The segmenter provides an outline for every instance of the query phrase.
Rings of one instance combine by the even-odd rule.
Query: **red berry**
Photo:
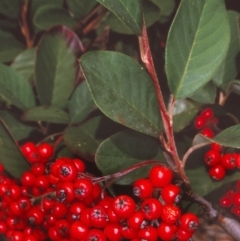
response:
[[[221,164],[225,169],[230,170],[234,169],[236,166],[236,161],[235,154],[229,153],[228,154],[224,154],[221,158]]]
[[[137,230],[131,228],[127,226],[122,226],[121,229],[121,236],[126,239],[132,239],[137,238]]]
[[[209,175],[214,179],[219,181],[221,180],[225,177],[226,173],[225,169],[224,168],[221,164],[217,164],[219,165],[214,166],[209,169]]]
[[[180,196],[181,189],[178,186],[171,184],[167,185],[161,190],[161,195],[164,202],[168,204],[171,204],[175,202],[177,203],[179,202],[181,197]]]
[[[84,239],[87,235],[88,231],[88,227],[80,221],[76,221],[75,223],[74,221],[70,227],[70,234],[73,239],[79,240]]]
[[[104,230],[104,234],[105,234],[107,239],[111,241],[120,241],[122,236],[121,235],[121,226],[119,224],[115,223],[109,223],[105,226]]]
[[[125,195],[121,195],[117,197],[116,197],[113,203],[113,210],[116,214],[118,216],[121,218],[128,218],[135,212],[136,206],[135,201],[129,196]]]
[[[213,112],[211,108],[208,108],[204,109],[201,113],[201,117],[202,117],[206,120],[208,120],[212,118],[213,116]]]
[[[80,217],[83,211],[86,207],[83,203],[79,202],[75,202],[71,204],[68,210],[68,212],[67,216],[69,221],[71,222],[75,221],[80,220]]]
[[[177,240],[180,241],[190,241],[193,234],[193,230],[192,232],[187,232],[180,228],[178,228],[176,235]]]
[[[227,208],[231,206],[232,204],[232,199],[227,196],[225,196],[221,198],[220,201],[219,200],[221,206]]]
[[[215,150],[210,150],[206,152],[204,156],[204,160],[205,164],[211,167],[217,165],[219,163],[220,163],[221,156],[219,152]]]
[[[240,215],[240,207],[234,206],[230,209],[230,212],[237,216],[239,219]]]
[[[67,212],[67,208],[65,204],[60,202],[57,202],[54,206],[51,211],[53,216],[58,219],[63,218],[64,218]]]
[[[83,173],[85,170],[85,164],[82,160],[75,158],[71,161],[73,161],[76,167],[78,172],[81,173]]]
[[[24,172],[21,178],[21,182],[23,186],[31,187],[34,186],[36,178],[34,174],[32,172],[28,171],[26,172]]]
[[[208,137],[209,138],[213,138],[214,136],[214,132],[212,131],[213,130],[207,127],[203,129],[200,133],[204,136]]]
[[[130,228],[136,229],[140,229],[140,228],[142,225],[144,221],[144,216],[142,212],[140,211],[135,212],[132,216],[131,216],[127,219],[127,223]]]
[[[75,198],[74,189],[74,184],[71,182],[62,182],[58,184],[56,190],[56,196],[58,201],[63,202],[71,203]]]
[[[159,236],[161,240],[165,241],[169,241],[173,240],[174,236],[175,237],[177,231],[177,227],[178,226],[169,224],[162,222],[161,222],[158,227],[157,229],[158,233],[158,237]]]
[[[60,235],[60,237],[67,237],[67,236],[69,233],[70,226],[70,222],[68,220],[64,219],[59,219],[59,221],[58,219],[54,225],[54,227],[58,235]]]
[[[101,228],[105,227],[105,226],[107,223],[107,212],[105,208],[99,205],[97,205],[91,208],[90,217],[90,221],[92,225],[93,226],[97,228]]]
[[[145,219],[149,220],[153,220],[157,219],[161,216],[162,212],[162,208],[163,208],[161,203],[158,199],[154,198],[149,198],[145,200],[144,200],[142,204],[141,205],[141,212],[142,212]]]
[[[172,180],[173,176],[172,171],[168,168],[164,166],[159,165],[157,166],[152,167],[149,174],[149,178],[154,187],[162,188],[163,187],[169,184]]]
[[[29,154],[35,151],[36,151],[37,147],[36,146],[33,142],[26,142],[21,148],[21,150],[24,156],[27,157],[28,155]]]
[[[167,204],[163,206],[162,211],[161,217],[162,221],[168,224],[175,224],[177,222],[181,215],[181,212],[179,208],[172,204]]]
[[[75,165],[72,161],[67,161],[63,163],[64,164],[59,165],[58,169],[58,173],[57,177],[62,181],[65,182],[69,182],[74,181],[77,177],[77,169]]]
[[[195,214],[191,213],[186,213],[182,215],[180,219],[180,225],[179,227],[186,232],[191,232],[198,228],[199,223],[199,219],[198,218]]]
[[[31,166],[31,171],[33,174],[37,176],[44,175],[45,171],[45,165],[43,163],[39,162],[37,163],[36,163]]]
[[[46,159],[48,159],[52,157],[53,155],[53,151],[54,153],[53,147],[48,143],[41,143],[37,148],[39,153],[41,157],[41,158]]]
[[[44,218],[44,213],[39,207],[35,206],[34,206],[27,212],[26,216],[28,220],[28,224],[29,223],[32,225],[39,225],[43,222]]]
[[[222,148],[223,150],[222,146],[221,146],[217,143],[213,142],[213,144],[212,142],[210,146],[212,150],[215,150],[219,152],[222,152]]]
[[[195,119],[195,127],[196,129],[200,129],[204,127],[206,124],[206,123],[203,117],[199,116],[198,115]]]
[[[156,228],[150,225],[148,225],[144,227],[139,230],[137,235],[140,240],[155,241],[156,241],[158,237],[158,233]]]
[[[106,237],[103,231],[99,229],[93,229],[89,230],[85,238],[86,241],[106,241]]]
[[[233,199],[233,204],[237,206],[240,206],[240,193],[238,192],[234,194]]]
[[[134,195],[142,199],[143,199],[147,198],[151,196],[153,191],[153,186],[149,179],[143,178],[136,180],[133,184],[133,191]]]
[[[74,183],[74,193],[76,198],[80,200],[83,200],[90,196],[92,193],[93,188],[93,184],[92,181],[86,178],[78,178]]]

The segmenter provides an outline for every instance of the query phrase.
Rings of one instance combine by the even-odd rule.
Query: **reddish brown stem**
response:
[[[189,183],[189,182],[181,165],[181,162],[179,158],[177,150],[173,133],[172,116],[167,111],[163,97],[161,89],[154,65],[152,56],[149,43],[145,21],[143,21],[142,35],[139,38],[140,51],[142,60],[146,67],[152,79],[156,92],[158,100],[159,108],[163,122],[164,127],[167,139],[167,150],[170,154],[173,159],[176,169],[176,170],[183,180],[187,183]],[[174,98],[172,98],[171,104],[171,108],[173,107],[174,103]],[[172,112],[171,110],[170,113]]]
[[[27,17],[28,8],[29,4],[29,0],[25,0],[25,1],[21,9],[21,31],[25,38],[27,46],[27,48],[31,48],[33,45],[33,41],[32,41],[29,29]]]

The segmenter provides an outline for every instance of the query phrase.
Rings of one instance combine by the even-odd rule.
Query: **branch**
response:
[[[162,118],[164,127],[166,134],[168,147],[167,149],[172,157],[178,173],[184,181],[184,182],[189,183],[188,179],[185,174],[184,170],[181,165],[181,162],[179,158],[174,138],[173,132],[172,119],[172,115],[167,112],[164,100],[159,82],[154,65],[152,56],[149,43],[146,26],[144,19],[143,18],[143,23],[142,34],[139,38],[139,41],[141,58],[147,69],[151,77],[156,91],[160,113]],[[172,98],[171,104],[171,108],[173,108],[174,102],[174,98]]]

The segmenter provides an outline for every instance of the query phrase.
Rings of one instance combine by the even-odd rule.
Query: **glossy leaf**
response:
[[[226,55],[230,41],[230,32],[227,13],[224,2],[223,0],[205,0],[201,1],[195,0],[182,0],[169,32],[166,49],[166,70],[170,91],[178,99],[189,97],[196,91],[210,81],[217,69],[223,61]]]
[[[76,88],[69,102],[69,113],[71,121],[69,122],[72,124],[80,123],[81,122],[96,108],[96,106],[92,98],[91,94],[87,85],[86,81],[84,81]]]
[[[74,153],[90,161],[94,161],[96,151],[101,142],[113,134],[123,129],[122,126],[112,121],[105,116],[97,116],[85,122],[79,126],[75,127],[69,127],[65,129],[64,137],[64,141],[67,147]]]
[[[19,74],[9,67],[4,65],[0,64],[0,95],[1,95],[8,101],[12,104],[23,110],[24,110],[31,107],[35,105],[35,102],[34,95],[29,83],[21,76]]]
[[[228,52],[226,57],[223,63],[222,63],[213,77],[213,81],[219,86],[223,89],[225,89],[228,83],[233,80],[236,76],[238,72],[238,66],[240,50],[240,45],[238,31],[239,31],[237,21],[240,16],[239,12],[233,11],[228,11],[228,15],[231,33],[231,40]],[[237,63],[237,59],[238,57],[238,61]]]
[[[46,30],[54,26],[59,25],[63,25],[68,27],[71,28],[77,24],[77,22],[72,18],[67,10],[62,7],[59,6],[59,7],[54,4],[50,5],[50,4],[46,5],[41,6],[43,7],[38,8],[35,14],[34,18],[34,22],[35,24],[39,29]]]
[[[141,35],[142,23],[141,1],[118,0],[96,0],[108,9],[114,14],[130,29],[137,35]]]
[[[26,121],[43,121],[53,123],[68,124],[69,122],[69,115],[64,111],[56,107],[52,106],[45,107],[43,106],[39,106],[29,109],[23,114],[22,119]]]
[[[21,1],[19,0],[20,1],[12,0],[1,0],[0,3],[0,13],[10,18],[16,19],[16,17],[17,19],[20,13]]]
[[[217,88],[216,87],[213,83],[214,82],[210,82],[208,83],[200,89],[197,90],[190,98],[200,103],[207,104],[211,103],[212,105],[215,101],[217,92]]]
[[[26,171],[30,169],[29,165],[28,165],[17,146],[15,144],[13,139],[7,130],[1,122],[0,123],[0,149],[1,163],[4,167],[6,171],[10,173],[13,177],[17,178],[21,178],[21,175]]]
[[[35,54],[36,49],[34,48],[30,48],[32,49],[28,49],[22,52],[16,57],[11,65],[11,69],[12,68],[17,72],[25,79],[29,81],[33,78],[34,72]]]
[[[226,146],[240,149],[240,125],[234,125],[224,130],[217,135],[213,138],[213,141],[218,143],[223,146]]]
[[[35,131],[35,128],[30,126],[31,125],[26,125],[22,123],[17,119],[9,112],[5,110],[1,110],[3,111],[0,111],[0,118],[6,123],[9,130],[15,141],[16,140],[21,140],[27,138],[34,129]]]
[[[142,0],[143,7],[143,11],[146,24],[147,27],[151,26],[153,24],[158,20],[159,20],[161,13],[158,7],[150,2],[146,0],[144,0],[143,2]],[[124,34],[134,34],[134,32],[130,29],[123,23],[113,14],[110,14],[107,19],[106,21],[107,25],[109,25],[112,31],[113,31]]]
[[[155,90],[150,77],[139,64],[129,57],[120,53],[107,51],[95,51],[84,54],[80,60],[80,64],[88,84],[94,100],[96,104],[101,110],[106,115],[113,120],[133,129],[155,137],[159,136],[161,130],[160,117],[157,98],[155,92]]]
[[[124,170],[130,167],[143,161],[150,160],[158,160],[162,163],[166,164],[165,160],[163,156],[160,148],[157,139],[153,138],[137,132],[130,130],[126,130],[118,133],[110,137],[103,142],[99,147],[96,154],[96,163],[100,171],[105,175],[116,173],[120,171]],[[152,165],[148,165],[135,170],[124,176],[116,180],[115,183],[125,185],[129,184],[141,177],[146,177],[148,174],[148,172]]]
[[[198,106],[190,101],[186,100],[179,100],[175,102],[173,113],[173,127],[175,132],[178,132],[185,128],[186,126],[190,124],[195,117],[198,111]]]
[[[3,32],[5,31],[0,30],[0,62],[8,62],[13,60],[20,52],[24,50],[24,45],[13,36],[12,33],[8,32]]]
[[[97,3],[96,0],[80,0],[82,1],[76,0],[66,0],[67,4],[71,12],[74,14],[75,18],[80,19],[81,19],[87,15],[94,7]]]
[[[77,78],[79,69],[78,65],[77,56],[81,53],[82,47],[81,43],[79,39],[75,33],[66,27],[62,26],[58,26],[51,29],[43,36],[37,48],[37,52],[35,68],[35,74],[37,90],[40,101],[42,105],[50,105],[62,108],[62,107],[66,106],[68,99],[74,88],[75,83]]]

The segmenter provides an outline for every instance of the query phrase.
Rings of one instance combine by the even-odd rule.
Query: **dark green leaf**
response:
[[[176,4],[174,0],[167,0],[169,1],[161,0],[149,0],[152,2],[157,6],[159,7],[161,11],[160,20],[163,23],[167,21],[172,13],[173,13]]]
[[[218,143],[223,146],[226,146],[236,148],[240,148],[240,125],[234,125],[224,130],[217,135],[212,139],[213,141]]]
[[[94,7],[97,3],[96,0],[80,0],[82,1],[76,0],[67,0],[67,4],[71,12],[74,14],[75,18],[80,19],[81,19],[87,15]]]
[[[88,160],[94,161],[96,151],[101,142],[113,134],[123,129],[123,127],[104,116],[98,116],[91,119],[77,127],[70,127],[66,128],[64,135],[64,141],[67,147],[74,153]]]
[[[120,53],[105,51],[93,51],[83,55],[80,60],[80,64],[96,104],[100,108],[102,112],[115,121],[136,130],[155,137],[158,137],[161,130],[160,116],[158,107],[158,103],[154,87],[150,77],[139,64],[129,57]]]
[[[66,106],[69,97],[74,88],[74,85],[78,75],[79,68],[77,58],[82,49],[82,45],[79,39],[75,33],[66,27],[62,26],[58,26],[51,29],[52,30],[47,31],[40,41],[37,51],[35,70],[37,90],[41,104],[44,105],[50,105],[62,108]]]
[[[163,156],[160,148],[157,139],[145,135],[131,130],[125,130],[114,135],[109,138],[102,143],[99,147],[96,154],[96,163],[98,167],[104,175],[113,174],[131,167],[132,166],[146,160],[158,160],[166,164],[165,160]],[[116,180],[115,183],[124,185],[129,184],[133,182],[137,179],[148,175],[149,169],[152,167],[149,165],[140,168]]]
[[[158,9],[155,5],[148,1],[145,0],[141,3],[143,3],[143,10],[146,23],[147,28],[148,27],[155,23],[160,17],[160,13],[159,8]],[[107,19],[106,21],[108,26],[110,26],[111,30],[119,33],[126,34],[134,34],[134,32],[130,29],[123,23],[113,14],[110,14]]]
[[[68,124],[69,122],[69,118],[68,114],[64,111],[56,107],[52,106],[45,107],[43,106],[39,106],[29,109],[23,114],[22,119],[26,121],[43,121],[53,123]]]
[[[92,98],[91,94],[87,85],[86,81],[84,81],[76,88],[69,102],[69,107],[70,123],[73,124],[79,123],[83,121],[96,107],[96,106]]]
[[[222,89],[225,89],[229,82],[233,80],[236,76],[238,72],[238,68],[237,57],[239,55],[240,51],[240,46],[238,32],[238,27],[237,20],[240,15],[238,12],[232,11],[228,11],[228,15],[231,33],[231,40],[227,55],[223,63],[222,63],[213,77],[213,81],[214,81],[216,85],[221,86]]]
[[[8,62],[13,60],[20,52],[24,50],[24,45],[13,36],[12,33],[5,32],[1,30],[0,31],[0,62]]]
[[[196,115],[198,111],[198,106],[190,101],[186,100],[179,100],[175,102],[173,113],[173,125],[174,131],[178,132],[185,128],[188,124],[190,124]]]
[[[34,47],[30,49],[28,49],[22,52],[16,57],[11,65],[12,68],[16,71],[28,81],[30,82],[32,80],[34,73],[35,52],[35,51]]]
[[[19,140],[18,141],[26,138],[29,137],[30,133],[36,128],[34,128],[28,125],[26,125],[18,121],[10,112],[6,111],[0,111],[0,118],[6,123],[7,123],[8,128],[12,135],[15,140]]]
[[[35,102],[34,95],[29,83],[21,76],[19,74],[9,67],[4,65],[0,64],[0,95],[1,95],[8,101],[19,108],[23,110],[24,110],[31,107],[35,105]]]
[[[13,177],[17,178],[21,178],[21,175],[26,171],[30,169],[30,168],[23,156],[6,129],[2,123],[0,123],[0,149],[1,163],[4,167]]]
[[[226,177],[221,181],[216,181],[211,178],[203,163],[202,164],[202,165],[196,169],[192,169],[186,170],[187,177],[189,178],[192,190],[196,193],[202,196],[204,196],[221,187],[225,184],[231,183],[231,182],[239,180],[239,174],[238,172],[232,173]]]
[[[169,32],[166,49],[166,69],[170,91],[179,99],[189,97],[196,91],[210,81],[217,69],[223,61],[226,55],[230,41],[230,32],[227,13],[224,2],[223,0],[204,0],[200,1],[196,0],[182,0]]]
[[[137,35],[141,35],[142,23],[141,1],[118,0],[96,0],[100,3],[107,8],[113,13],[130,29]]]
[[[37,10],[34,17],[34,22],[35,24],[39,29],[46,30],[54,26],[59,25],[64,25],[70,28],[71,28],[76,25],[77,22],[72,18],[67,10],[62,7],[59,6],[59,7],[54,4],[50,5],[49,3],[48,5],[44,5],[38,9]]]
[[[11,18],[15,19],[19,17],[20,12],[21,2],[20,0],[1,0],[0,3],[0,13],[10,18]]]
[[[233,92],[239,95],[240,95],[240,80],[233,80],[235,81],[230,82],[227,89],[228,89],[227,92]]]
[[[207,104],[211,103],[212,105],[215,102],[217,89],[215,85],[211,82],[208,83],[200,89],[197,90],[190,98],[200,103]]]

